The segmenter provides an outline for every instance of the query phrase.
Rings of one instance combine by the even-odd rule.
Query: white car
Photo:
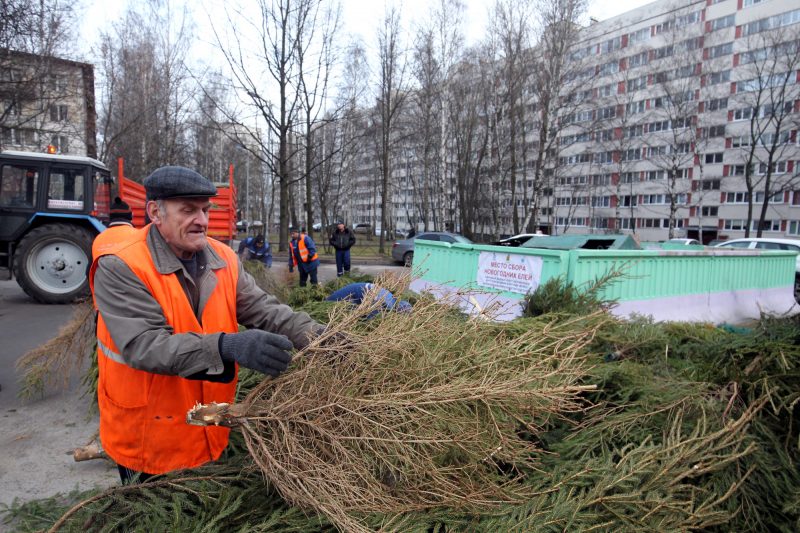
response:
[[[697,240],[695,239],[685,238],[673,238],[666,241],[668,242],[677,244],[692,245],[698,245],[702,244]]]
[[[798,253],[796,260],[795,297],[800,301],[800,240],[775,238],[742,238],[725,241],[714,246],[717,248],[747,249],[792,251]]]
[[[526,242],[532,238],[546,236],[541,233],[524,233],[505,238],[500,240],[493,243],[493,245],[513,247],[517,247],[522,245]]]

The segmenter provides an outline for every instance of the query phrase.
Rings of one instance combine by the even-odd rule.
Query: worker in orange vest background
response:
[[[299,276],[299,286],[305,287],[309,276],[312,285],[318,284],[318,269],[320,262],[317,255],[315,243],[311,237],[305,234],[304,227],[299,231],[295,228],[290,229],[291,240],[289,244],[289,271],[292,272],[295,266],[298,268]]]
[[[231,248],[207,236],[210,198],[216,195],[216,188],[208,179],[184,167],[161,167],[145,179],[146,211],[152,223],[116,244],[103,249],[93,261],[89,280],[99,314],[97,330],[99,379],[100,439],[105,452],[117,463],[123,483],[146,480],[149,476],[184,468],[191,468],[217,459],[227,445],[229,430],[221,427],[201,427],[185,424],[186,413],[198,402],[233,402],[239,365],[276,377],[286,369],[291,360],[291,349],[304,347],[325,328],[303,313],[296,313],[271,295],[264,293],[244,269]],[[239,323],[250,329],[239,333]]]
[[[134,233],[135,229],[132,223],[133,214],[128,204],[119,197],[115,197],[110,207],[110,214],[108,227],[96,236],[92,244],[92,257],[98,257],[107,248],[119,242]]]

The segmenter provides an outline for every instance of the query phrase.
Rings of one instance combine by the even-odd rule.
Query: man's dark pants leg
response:
[[[304,287],[306,286],[309,275],[303,268],[298,266],[299,272],[299,283],[300,287]],[[312,283],[314,283],[313,279],[312,278]]]
[[[310,276],[310,280],[312,285],[317,285],[318,283],[318,269],[315,267],[308,275]]]
[[[339,277],[343,275],[345,267],[344,265],[347,264],[347,270],[349,270],[349,261],[345,264],[345,255],[348,251],[336,249],[335,251],[335,255],[337,270],[337,276]]]
[[[142,483],[146,481],[154,475],[132,470],[124,466],[118,464],[117,466],[120,476],[121,481],[123,485],[127,485],[133,483]]]
[[[345,274],[349,274],[351,266],[350,255],[350,250],[348,249],[343,251],[343,270]]]

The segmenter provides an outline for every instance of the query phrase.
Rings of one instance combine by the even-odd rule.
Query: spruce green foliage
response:
[[[542,419],[539,431],[526,434],[543,452],[535,469],[520,471],[510,464],[497,475],[521,474],[516,482],[525,483],[536,495],[524,504],[489,508],[477,515],[458,510],[408,513],[390,522],[378,515],[364,518],[376,530],[412,532],[585,531],[784,531],[800,531],[800,432],[797,419],[800,396],[800,318],[765,318],[747,329],[718,328],[707,324],[659,323],[641,317],[627,321],[607,320],[587,350],[595,363],[585,381],[599,387],[584,394],[589,410],[564,418]],[[171,474],[137,487],[119,488],[85,505],[65,521],[61,531],[336,531],[323,516],[299,510],[286,503],[252,465],[235,431],[224,460],[199,469]],[[11,507],[6,518],[18,532],[46,529],[75,502],[93,495],[85,492]],[[573,319],[593,306],[557,306],[556,287],[548,287],[536,307],[545,314],[495,326],[497,335],[513,337],[545,321]],[[260,378],[243,371],[239,393],[240,399]],[[321,302],[307,290],[301,296],[304,307]]]
[[[546,282],[538,286],[536,290],[525,297],[523,316],[538,316],[550,313],[583,314],[589,314],[595,311],[607,308],[614,303],[603,299],[603,290],[625,274],[623,269],[613,270],[583,286],[576,286],[571,282],[566,281],[564,276],[553,277]]]

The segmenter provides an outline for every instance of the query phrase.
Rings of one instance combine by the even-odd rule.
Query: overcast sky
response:
[[[386,6],[386,1],[376,0],[342,0],[344,28],[345,33],[359,34],[366,45],[371,47],[375,39],[376,29],[380,23]],[[134,0],[88,0],[81,32],[81,41],[84,55],[89,59],[89,51],[96,42],[96,37],[99,28],[106,28],[123,14],[129,2]],[[495,0],[463,0],[466,6],[464,30],[468,43],[475,42],[483,36],[489,8]],[[604,20],[648,3],[653,0],[589,0],[588,16],[600,20]],[[213,38],[204,30],[209,24],[207,11],[217,8],[223,3],[211,0],[184,0],[191,8],[194,20],[198,28],[196,35],[198,39],[210,42]],[[387,0],[401,6],[401,15],[407,27],[411,27],[423,19],[429,11],[430,0]],[[172,0],[179,5],[182,0]]]

